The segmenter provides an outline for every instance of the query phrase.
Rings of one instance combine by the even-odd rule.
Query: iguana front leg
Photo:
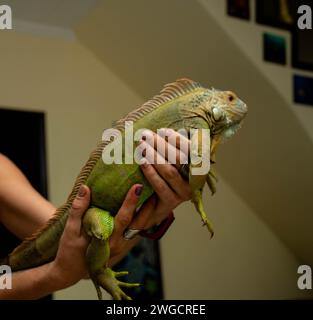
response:
[[[91,238],[91,241],[88,247],[86,256],[88,269],[90,277],[96,288],[99,300],[102,299],[101,287],[107,291],[116,300],[120,300],[124,299],[129,300],[132,299],[124,293],[121,287],[136,287],[141,284],[129,284],[118,280],[115,278],[128,274],[128,272],[115,272],[111,269],[108,266],[110,255],[109,239],[113,231],[114,225],[114,219],[109,212],[93,207],[86,211],[83,221],[84,229]]]
[[[207,216],[204,210],[202,196],[203,188],[209,176],[210,166],[210,132],[207,128],[207,130],[200,130],[195,134],[191,137],[191,161],[189,171],[189,183],[192,190],[192,201],[194,204],[196,209],[200,215],[204,224],[208,229],[211,234],[211,237],[213,237],[214,233],[212,225]]]
[[[208,175],[207,173],[206,181],[209,188],[211,192],[212,196],[216,193],[216,187],[215,185],[217,181],[218,181],[216,176],[214,172],[211,167],[209,174],[208,172]]]

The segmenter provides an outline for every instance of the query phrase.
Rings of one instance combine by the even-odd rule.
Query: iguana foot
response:
[[[129,274],[127,271],[123,272],[115,272],[109,268],[105,268],[104,270],[91,277],[96,288],[99,300],[102,300],[102,293],[100,287],[106,290],[112,296],[114,300],[132,300],[121,288],[122,287],[131,288],[140,286],[140,283],[128,283],[117,280],[116,278]]]
[[[130,300],[131,298],[124,293],[121,287],[125,287],[129,288],[133,287],[137,287],[141,284],[133,283],[135,284],[122,282],[115,278],[129,274],[126,272],[115,272],[107,267],[110,256],[109,238],[112,233],[114,226],[114,218],[106,211],[96,207],[92,207],[86,211],[83,222],[84,226],[84,229],[91,238],[91,240],[86,253],[86,259],[90,276],[96,288],[99,300],[102,300],[102,295],[101,288],[105,289],[115,300],[120,300],[125,299]]]

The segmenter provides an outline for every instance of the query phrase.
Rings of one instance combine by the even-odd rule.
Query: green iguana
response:
[[[101,287],[110,293],[114,299],[131,299],[121,290],[120,285],[131,287],[139,285],[121,283],[115,278],[126,273],[116,273],[107,266],[110,254],[109,239],[114,227],[114,216],[118,211],[130,187],[138,183],[143,184],[144,188],[139,200],[138,207],[144,203],[154,192],[142,173],[139,164],[105,164],[102,159],[103,150],[111,141],[102,141],[91,154],[89,159],[81,171],[65,204],[56,210],[54,217],[40,230],[31,237],[25,240],[3,262],[10,265],[13,271],[25,269],[44,264],[54,259],[57,252],[59,240],[64,229],[72,203],[76,196],[81,185],[85,184],[91,188],[91,203],[83,218],[83,228],[91,238],[86,257],[90,277],[96,287],[98,298],[102,299]],[[210,134],[210,146],[208,151],[212,163],[217,147],[221,141],[232,136],[240,126],[247,112],[247,106],[232,92],[206,89],[199,84],[188,79],[180,79],[173,83],[165,85],[163,89],[159,94],[125,117],[115,123],[114,128],[123,132],[125,129],[124,125],[126,121],[133,121],[135,131],[143,127],[154,132],[161,128],[170,128],[176,130],[183,128],[189,132],[193,129],[208,129]],[[190,164],[182,170],[183,176],[188,179],[192,190],[192,200],[204,223],[213,234],[212,226],[207,218],[202,205],[202,191],[206,181],[213,194],[215,190],[214,174],[211,170],[201,175],[191,175],[192,164]],[[199,153],[204,152],[200,147]]]

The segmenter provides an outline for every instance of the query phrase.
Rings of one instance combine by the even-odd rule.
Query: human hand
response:
[[[70,286],[82,279],[87,277],[88,271],[85,258],[86,252],[89,242],[89,238],[82,228],[82,219],[84,212],[88,209],[90,201],[90,191],[87,186],[83,186],[74,201],[62,236],[60,240],[59,248],[55,259],[51,264],[50,272],[56,285],[57,290]],[[129,250],[138,242],[138,238],[127,242],[123,236],[125,230],[133,224],[143,229],[146,224],[146,219],[150,216],[144,213],[149,212],[153,210],[153,202],[144,206],[146,210],[142,210],[142,214],[136,214],[137,203],[142,191],[142,185],[138,184],[131,187],[120,209],[114,219],[114,229],[110,239],[110,258],[109,265],[113,265],[129,252]]]
[[[144,174],[156,193],[145,204],[148,208],[143,207],[139,214],[143,214],[147,215],[145,228],[149,228],[160,223],[179,205],[183,202],[191,199],[192,192],[188,182],[184,179],[178,171],[183,163],[188,162],[188,154],[190,146],[190,140],[171,129],[162,129],[159,135],[150,131],[144,131],[145,140],[141,142],[141,146],[145,151],[146,162],[141,167]],[[152,207],[152,211],[147,209]],[[164,138],[166,135],[167,139]]]
[[[89,187],[82,185],[72,205],[61,239],[60,239],[58,251],[55,259],[50,266],[50,273],[56,285],[57,289],[60,289],[68,287],[74,284],[88,275],[85,255],[86,257],[86,252],[89,242],[89,238],[82,228],[82,219],[83,215],[89,206],[90,200],[90,192]]]
[[[146,204],[137,212],[138,201],[143,189],[143,186],[139,184],[135,184],[130,188],[120,209],[116,215],[114,219],[114,229],[112,234],[110,238],[110,260],[109,265],[111,266],[115,264],[120,260],[130,251],[132,247],[136,245],[140,239],[140,237],[136,237],[130,240],[126,240],[124,237],[124,232],[128,229],[132,229],[143,230],[147,224],[147,220],[151,217],[151,213],[153,212],[154,208],[154,202],[152,201]]]

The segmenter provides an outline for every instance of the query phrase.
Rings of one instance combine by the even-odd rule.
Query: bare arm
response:
[[[82,217],[85,211],[89,207],[90,197],[90,190],[85,186],[83,186],[80,193],[74,201],[69,216],[65,229],[61,238],[57,255],[54,261],[38,267],[26,270],[15,272],[12,275],[12,289],[0,289],[0,299],[37,299],[53,292],[70,286],[87,276],[87,270],[85,262],[85,254],[89,241],[87,236],[81,227],[82,225]],[[130,189],[125,202],[122,206],[115,221],[117,225],[122,225],[130,215],[131,218],[134,213],[136,208],[135,186]],[[112,258],[116,262],[123,256],[137,243],[138,238],[126,243],[121,243],[112,250]],[[114,239],[119,238],[121,233],[118,226],[114,232]]]
[[[48,219],[53,215],[55,208],[52,204],[45,199],[31,186],[29,182],[19,169],[8,159],[4,156],[0,154],[0,223],[4,224],[8,230],[15,234],[18,238],[23,239],[30,235],[40,227],[45,224]]]

